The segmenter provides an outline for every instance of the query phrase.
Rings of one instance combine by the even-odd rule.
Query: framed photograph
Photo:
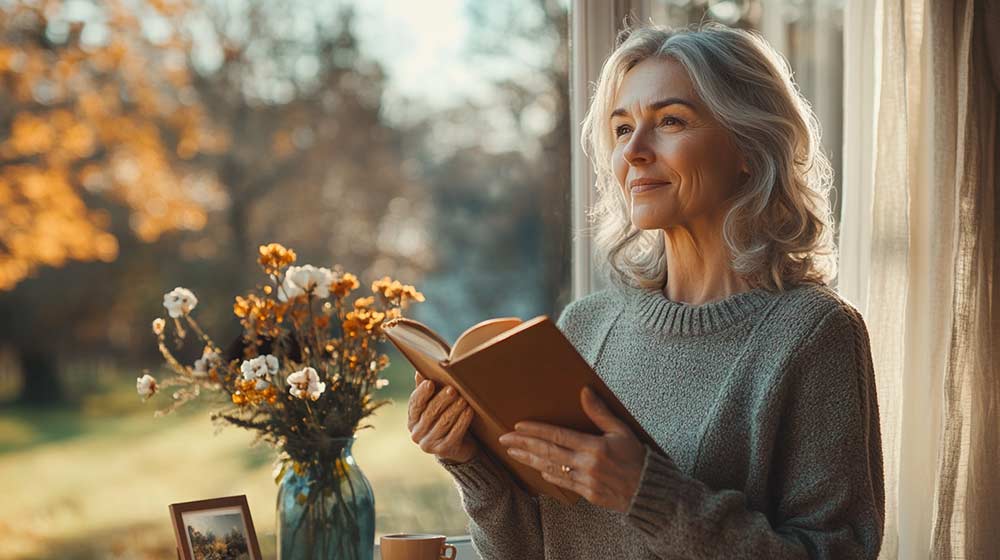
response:
[[[234,496],[173,504],[169,506],[177,543],[178,556],[180,560],[262,560],[259,545],[245,495]]]

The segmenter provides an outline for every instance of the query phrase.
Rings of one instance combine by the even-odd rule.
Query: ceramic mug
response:
[[[452,545],[444,543],[447,538],[443,535],[423,534],[393,534],[380,537],[380,552],[382,560],[455,560],[457,549]]]

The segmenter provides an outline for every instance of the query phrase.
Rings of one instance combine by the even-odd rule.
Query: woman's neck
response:
[[[667,298],[673,301],[696,305],[712,302],[750,289],[749,285],[732,270],[730,254],[721,236],[721,227],[706,227],[699,230],[686,227],[676,227],[665,230],[666,257],[667,263],[667,281],[662,291]]]

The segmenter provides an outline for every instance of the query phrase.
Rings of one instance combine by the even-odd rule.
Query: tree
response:
[[[154,241],[167,231],[200,229],[206,221],[205,207],[196,199],[213,187],[210,178],[180,164],[174,155],[224,149],[227,140],[207,127],[200,106],[183,102],[182,91],[191,84],[188,69],[172,64],[185,46],[172,38],[157,44],[140,32],[140,18],[116,1],[105,3],[106,20],[101,25],[108,39],[94,44],[85,40],[85,24],[61,19],[58,2],[18,2],[0,7],[0,130],[4,131],[0,151],[0,290],[9,290],[41,266],[60,267],[72,260],[113,261],[118,252],[118,238],[112,231],[109,211],[90,202],[95,194],[128,209],[133,232],[144,241]]]
[[[570,198],[571,186],[571,134],[569,84],[569,3],[563,0],[526,0],[516,3],[468,3],[470,18],[478,28],[472,48],[473,56],[487,64],[514,66],[518,69],[496,82],[500,97],[495,104],[510,112],[510,121],[516,125],[526,153],[527,180],[532,186],[528,193],[536,202],[526,207],[533,213],[531,219],[540,225],[536,239],[523,249],[533,248],[535,265],[539,270],[539,294],[543,309],[552,315],[570,301],[571,233]]]
[[[190,85],[186,68],[171,65],[182,45],[171,39],[156,43],[140,32],[139,17],[116,1],[104,3],[102,29],[106,40],[89,42],[84,24],[63,19],[59,2],[17,2],[0,7],[0,130],[4,131],[0,145],[0,290],[10,290],[42,267],[62,267],[73,261],[113,261],[118,257],[120,232],[114,232],[114,216],[124,217],[136,237],[150,243],[169,231],[199,229],[206,223],[206,209],[197,199],[213,188],[211,178],[179,163],[176,153],[187,145],[192,151],[224,148],[224,140],[207,128],[199,107],[181,102],[179,92]],[[54,325],[92,307],[92,300],[72,301],[58,318],[43,305],[28,305],[28,310],[5,315],[3,338],[14,344],[26,373],[21,398],[34,403],[58,398],[60,393],[50,331],[32,328],[37,325]],[[18,300],[7,299],[1,307],[19,309]]]
[[[334,260],[354,269],[378,262],[382,274],[419,273],[422,266],[373,234],[386,217],[392,200],[406,200],[414,182],[402,172],[399,133],[381,121],[379,105],[384,77],[377,65],[361,57],[351,32],[351,13],[330,3],[296,5],[170,2],[150,0],[144,2],[100,2],[83,19],[73,22],[60,2],[18,3],[0,10],[5,25],[0,33],[0,74],[7,97],[0,113],[0,210],[9,225],[0,231],[0,273],[9,292],[0,297],[0,340],[17,349],[25,376],[21,398],[33,402],[59,398],[56,356],[64,348],[133,352],[136,344],[121,344],[138,325],[145,329],[158,304],[158,290],[188,281],[224,312],[229,298],[244,287],[256,244],[277,239],[296,247],[304,261],[326,264]],[[102,266],[70,264],[95,258],[108,263]],[[86,275],[86,285],[73,280]]]

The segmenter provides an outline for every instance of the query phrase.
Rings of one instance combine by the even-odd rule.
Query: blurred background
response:
[[[557,315],[571,297],[569,22],[571,0],[433,0],[288,0],[280,3],[245,0],[0,0],[0,496],[0,558],[168,558],[175,544],[167,508],[169,503],[246,493],[265,556],[273,557],[275,484],[271,474],[274,452],[237,428],[217,429],[207,417],[220,403],[205,399],[167,417],[153,418],[156,401],[142,405],[133,386],[143,370],[162,373],[149,321],[163,314],[162,295],[176,286],[189,287],[200,300],[195,316],[219,340],[232,340],[240,330],[232,314],[232,298],[261,281],[255,259],[257,245],[275,241],[297,250],[300,263],[343,267],[362,278],[362,296],[373,279],[386,275],[417,286],[428,300],[408,310],[450,340],[479,320],[497,316]],[[762,31],[791,60],[799,84],[820,113],[828,152],[839,171],[842,62],[841,2],[661,0],[645,16],[677,27],[709,19]],[[411,443],[405,428],[405,403],[412,386],[412,367],[392,352],[384,396],[393,400],[358,437],[354,453],[376,490],[377,532],[467,533],[458,495],[448,475]]]

